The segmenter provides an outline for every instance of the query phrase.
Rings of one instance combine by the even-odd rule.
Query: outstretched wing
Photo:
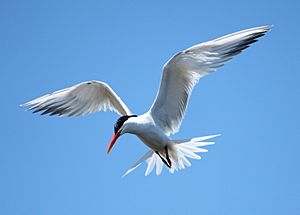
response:
[[[250,44],[256,42],[259,37],[263,36],[266,32],[270,30],[272,26],[262,26],[227,35],[214,40],[199,44],[189,48],[175,55],[164,65],[162,77],[159,90],[156,98],[150,110],[150,112],[156,124],[168,135],[175,133],[179,130],[188,102],[190,96],[194,86],[196,85],[199,79],[214,71],[219,67],[223,66],[226,62],[230,60],[244,49],[248,48]]]
[[[131,114],[129,110],[122,100],[118,96],[106,83],[98,81],[90,81],[86,82],[83,82],[74,86],[57,91],[38,98],[21,105],[22,106],[32,106],[27,110],[31,110],[34,113],[42,111],[42,115],[46,114],[64,116],[77,116],[84,115],[98,111],[104,110],[102,111],[110,110],[114,111],[120,115],[129,115]]]

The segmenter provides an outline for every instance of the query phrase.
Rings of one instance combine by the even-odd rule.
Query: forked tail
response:
[[[184,140],[174,140],[174,145],[170,149],[170,158],[172,162],[172,167],[168,169],[172,174],[175,170],[177,171],[185,168],[191,166],[191,164],[188,158],[197,159],[201,159],[201,156],[195,153],[202,152],[207,152],[208,150],[199,147],[215,144],[213,142],[209,142],[205,140],[211,139],[215,137],[220,136],[220,134],[217,135],[212,135],[200,137]],[[135,163],[123,176],[124,177],[135,169],[141,164],[145,161],[147,162],[147,168],[145,174],[145,176],[149,175],[156,165],[156,176],[161,174],[164,163],[157,153],[156,154],[153,150],[149,150],[146,154]]]

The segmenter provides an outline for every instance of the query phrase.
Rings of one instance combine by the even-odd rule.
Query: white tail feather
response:
[[[207,152],[207,149],[199,148],[200,147],[214,144],[214,142],[201,142],[215,137],[220,136],[220,134],[217,135],[212,135],[183,140],[176,140],[172,142],[176,143],[170,147],[170,158],[172,162],[172,166],[169,170],[172,174],[175,170],[177,171],[185,168],[191,166],[190,162],[187,158],[197,159],[201,159],[201,157],[195,153],[202,152]],[[156,175],[160,175],[162,171],[164,164],[160,157],[152,150],[149,150],[146,154],[135,163],[123,176],[125,176],[137,168],[141,164],[146,160],[147,166],[147,170],[146,168],[145,176],[149,175],[153,170],[156,165]]]
[[[134,170],[141,164],[146,160],[150,158],[154,153],[154,151],[152,150],[150,150],[145,154],[128,170],[127,171],[122,177],[124,177],[128,174]]]

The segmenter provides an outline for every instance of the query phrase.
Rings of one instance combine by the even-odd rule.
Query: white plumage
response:
[[[77,116],[84,115],[98,111],[102,111],[110,110],[114,111],[120,115],[131,115],[130,111],[124,103],[117,95],[106,83],[98,81],[90,81],[86,82],[83,82],[74,86],[57,91],[38,98],[26,103],[21,105],[22,106],[34,105],[27,110],[33,110],[34,113],[44,111],[42,114],[46,114],[64,116]]]
[[[62,90],[46,95],[23,104],[23,106],[31,106],[29,110],[46,114],[64,116],[79,116],[103,110],[111,110],[121,115],[115,126],[115,134],[112,139],[107,152],[109,152],[119,136],[126,133],[130,133],[136,135],[151,149],[124,174],[126,175],[135,169],[145,161],[148,163],[145,175],[150,174],[156,165],[156,175],[161,174],[164,163],[168,168],[170,172],[182,169],[191,165],[190,161],[186,158],[198,159],[202,158],[195,153],[208,151],[206,149],[198,148],[214,143],[205,141],[219,135],[213,135],[185,140],[174,140],[170,139],[170,135],[178,132],[185,113],[189,98],[194,87],[198,83],[199,79],[214,71],[245,49],[272,28],[272,26],[263,26],[245,30],[224,36],[217,39],[202,43],[191,47],[173,56],[164,66],[160,86],[156,98],[149,111],[144,114],[139,116],[133,115],[125,104],[119,97],[105,82],[93,81],[84,82]]]

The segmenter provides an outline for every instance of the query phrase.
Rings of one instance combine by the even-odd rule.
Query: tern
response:
[[[101,111],[109,110],[114,111],[121,116],[116,122],[114,126],[114,134],[108,146],[107,152],[108,154],[119,137],[125,133],[129,133],[137,136],[150,150],[131,167],[124,175],[126,175],[135,169],[141,164],[146,161],[147,165],[145,175],[150,174],[156,165],[156,174],[160,175],[164,165],[172,173],[176,170],[180,170],[192,165],[187,158],[198,159],[202,158],[196,153],[201,152],[208,152],[201,147],[215,143],[208,140],[219,135],[212,135],[183,140],[173,140],[170,136],[178,132],[183,119],[188,102],[193,89],[200,79],[222,66],[227,62],[247,48],[259,38],[272,28],[272,25],[267,25],[244,30],[234,33],[206,42],[198,44],[176,54],[164,65],[159,89],[156,98],[151,107],[147,112],[141,115],[134,115],[120,98],[107,83],[96,81],[87,81],[43,96],[21,105],[30,107],[26,110],[30,110],[34,113],[42,111],[41,115],[45,114],[63,116],[79,116]]]

